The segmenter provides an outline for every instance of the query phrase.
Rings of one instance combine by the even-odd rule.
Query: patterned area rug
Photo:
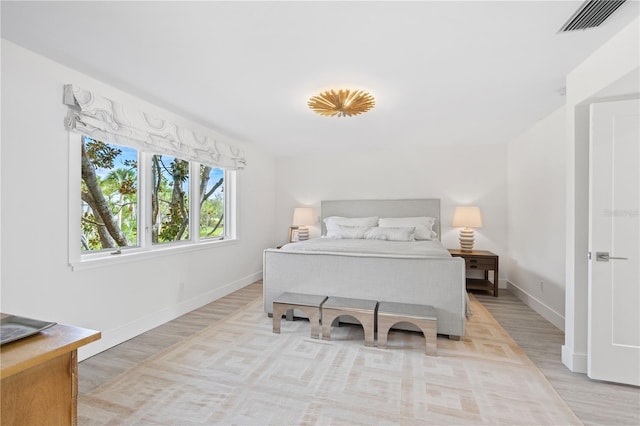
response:
[[[572,425],[581,423],[537,368],[483,306],[471,297],[473,316],[467,323],[467,336],[457,342],[438,336],[438,356],[425,356],[425,340],[421,333],[392,331],[389,336],[389,349],[363,346],[363,328],[352,325],[333,328],[331,342],[309,338],[309,325],[306,320],[282,321],[281,335],[271,333],[272,321],[262,310],[262,301],[258,300],[217,323],[158,354],[78,399],[78,425],[143,425],[233,424],[238,425],[325,425],[329,424],[440,425],[482,424],[529,425]]]

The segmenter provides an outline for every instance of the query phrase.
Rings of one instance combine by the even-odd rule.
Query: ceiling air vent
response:
[[[623,4],[627,0],[587,0],[561,28],[559,32],[564,32],[578,30],[582,30],[599,26],[601,24]]]

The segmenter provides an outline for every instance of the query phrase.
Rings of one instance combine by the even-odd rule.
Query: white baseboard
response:
[[[88,345],[78,349],[78,360],[81,361],[117,345],[156,327],[203,306],[242,288],[258,280],[262,279],[262,271],[252,274],[199,295],[138,319],[115,329],[103,332],[101,339]]]
[[[587,369],[588,359],[587,354],[579,353],[573,353],[570,348],[565,345],[562,345],[561,352],[561,359],[563,364],[571,371],[575,373],[587,373]]]
[[[559,329],[565,332],[565,320],[564,316],[557,312],[535,297],[531,295],[510,281],[507,281],[507,287],[511,292],[528,306]]]

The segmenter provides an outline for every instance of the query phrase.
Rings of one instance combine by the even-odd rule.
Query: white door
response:
[[[640,386],[640,100],[621,101],[600,103],[591,105],[590,154],[590,224],[589,247],[590,253],[589,272],[588,373],[589,378]]]

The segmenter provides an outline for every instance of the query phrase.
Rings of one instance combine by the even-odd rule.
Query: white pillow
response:
[[[377,226],[378,220],[378,216],[366,217],[359,217],[351,218],[335,216],[324,218],[324,222],[326,226],[327,233],[331,231],[339,231],[336,227],[338,225],[347,226],[366,227],[368,228]]]
[[[378,226],[383,227],[415,227],[415,231],[414,238],[417,240],[431,240],[437,237],[437,233],[432,230],[435,223],[436,219],[432,217],[403,217],[399,218],[380,218],[378,222]]]
[[[365,234],[371,227],[349,226],[339,225],[335,225],[335,227],[328,231],[326,237],[334,239],[365,239]]]
[[[364,235],[365,239],[371,239],[393,241],[414,241],[414,237],[415,227],[373,227],[366,231]]]

